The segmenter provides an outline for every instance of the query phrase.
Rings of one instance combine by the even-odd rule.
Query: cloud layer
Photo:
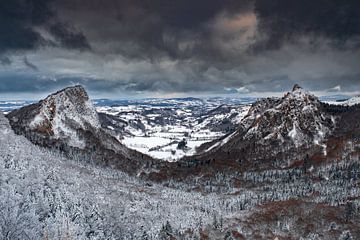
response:
[[[200,0],[196,1],[134,0],[14,0],[0,8],[0,77],[1,85],[0,92],[36,92],[48,91],[74,83],[81,83],[95,92],[126,94],[167,94],[171,93],[212,94],[250,94],[256,92],[275,92],[287,90],[295,83],[299,83],[312,90],[335,91],[350,91],[360,86],[360,2],[354,0],[340,1],[336,0],[302,1],[274,0]]]

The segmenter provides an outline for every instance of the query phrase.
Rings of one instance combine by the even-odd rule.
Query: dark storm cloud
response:
[[[214,19],[219,13],[223,12],[230,16],[232,15],[251,11],[253,5],[252,0],[209,0],[187,1],[139,0],[110,0],[106,1],[88,0],[85,5],[83,0],[58,0],[55,5],[62,19],[76,24],[85,34],[90,39],[92,44],[102,53],[119,53],[129,58],[149,58],[156,61],[157,59],[165,56],[175,59],[184,59],[194,57],[197,55],[203,55],[207,57],[214,55],[219,56],[216,44],[212,43],[210,38],[212,33],[209,27]]]
[[[55,46],[59,43],[44,38],[39,29],[44,29],[44,31],[49,31],[52,36],[63,46],[67,48],[79,49],[90,48],[83,34],[69,27],[65,23],[58,21],[56,10],[52,8],[54,0],[12,0],[1,4],[0,9],[0,53],[9,51],[30,50],[34,49],[40,46],[50,45]]]
[[[295,41],[297,38],[305,36],[315,37],[325,37],[334,40],[332,44],[340,46],[347,40],[355,38],[359,41],[360,33],[360,1],[356,0],[305,0],[299,1],[277,0],[256,0],[255,11],[259,20],[259,31],[267,36],[264,48],[275,48],[280,47],[285,41]],[[356,43],[357,47],[359,47],[359,43]]]
[[[227,34],[216,32],[210,27],[221,13],[230,19],[237,15],[252,13],[256,14],[258,24],[258,34],[252,43],[253,49],[265,51],[271,49],[281,47],[284,43],[295,41],[300,37],[306,36],[312,38],[325,37],[334,40],[331,44],[342,46],[343,42],[358,37],[360,33],[360,2],[356,0],[321,0],[317,1],[309,0],[299,1],[277,0],[209,0],[187,1],[141,0],[110,0],[106,1],[88,0],[85,5],[83,0],[57,0],[55,5],[62,17],[78,25],[95,43],[110,45],[107,51],[100,47],[105,53],[112,52],[117,52],[130,58],[150,58],[154,60],[166,56],[178,59],[199,58],[206,61],[226,61],[234,57],[223,51],[227,41],[236,38],[242,30],[240,25],[237,33],[228,30]],[[214,39],[214,34],[220,35],[220,39]],[[235,51],[238,55],[243,54]],[[355,44],[356,48],[360,44]]]
[[[0,53],[9,50],[25,50],[34,48],[43,41],[39,33],[35,32],[32,28],[43,24],[51,17],[52,13],[49,7],[49,0],[36,0],[30,1],[15,0],[11,1],[2,2],[0,6]]]
[[[54,24],[53,24],[49,27],[49,31],[54,37],[60,41],[61,45],[65,47],[66,48],[84,50],[89,50],[91,49],[90,45],[87,40],[83,33],[79,32],[71,27],[65,24],[58,22]]]
[[[291,41],[305,35],[313,37],[323,36],[342,41],[359,37],[360,31],[360,2],[356,0],[321,0],[317,1],[309,0],[299,1],[277,0],[207,0],[185,1],[143,0],[109,0],[105,1],[91,0],[14,0],[0,6],[0,51],[8,50],[31,49],[44,44],[59,44],[63,47],[84,50],[91,50],[90,45],[94,44],[105,46],[97,46],[99,52],[104,54],[117,52],[128,57],[149,57],[154,60],[159,57],[169,56],[175,59],[194,58],[200,58],[209,61],[219,59],[223,61],[227,60],[222,51],[226,42],[237,37],[224,26],[226,34],[220,32],[220,39],[214,39],[213,34],[219,34],[219,29],[215,30],[211,28],[219,14],[223,13],[223,18],[232,18],[237,15],[255,13],[257,18],[259,34],[255,40],[255,46],[262,46],[264,50],[275,47],[279,47],[287,41]],[[44,28],[54,39],[46,39],[36,27]],[[243,30],[239,25],[237,34]]]
[[[65,10],[78,12],[79,17],[85,13],[101,14],[105,18],[108,16],[115,16],[119,22],[124,22],[136,20],[140,22],[138,17],[149,18],[153,16],[157,16],[162,24],[181,29],[188,29],[195,28],[210,20],[218,13],[225,10],[230,13],[236,13],[251,10],[253,0],[218,0],[176,1],[154,0],[109,0],[105,1],[93,0],[56,0],[56,7]],[[135,21],[133,27],[136,29]],[[90,17],[88,20],[91,21]]]
[[[38,67],[39,71],[32,72],[48,79],[56,77],[56,81],[30,76],[28,81],[36,83],[31,89],[64,85],[75,80],[95,90],[109,91],[114,89],[129,92],[162,91],[166,92],[221,91],[244,93],[256,91],[284,91],[296,82],[313,89],[329,89],[334,88],[343,90],[359,85],[360,39],[360,2],[353,0],[306,0],[300,1],[274,0],[107,0],[12,0],[5,6],[0,6],[0,53],[35,49],[26,53],[31,62],[21,56],[20,63],[34,70]],[[24,76],[16,79],[23,79],[24,86],[28,86]]]

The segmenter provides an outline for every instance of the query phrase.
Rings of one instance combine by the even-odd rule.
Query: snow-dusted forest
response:
[[[295,199],[309,199],[313,202],[324,203],[334,206],[343,206],[348,199],[357,199],[352,201],[351,220],[359,224],[354,216],[358,216],[360,189],[357,182],[360,177],[360,165],[354,158],[341,163],[308,170],[308,174],[303,175],[303,169],[281,170],[258,172],[250,172],[237,176],[243,180],[244,188],[230,183],[223,187],[216,187],[216,182],[227,181],[227,176],[218,175],[216,181],[207,183],[208,193],[188,192],[185,184],[167,183],[170,187],[143,181],[116,170],[106,169],[77,162],[76,158],[68,159],[60,155],[32,144],[25,137],[14,134],[3,115],[1,115],[0,140],[0,184],[1,198],[0,239],[168,239],[172,236],[181,239],[197,239],[203,236],[205,229],[215,239],[233,236],[230,230],[234,228],[233,223],[235,219],[241,219],[258,209],[259,204],[273,201]],[[244,236],[251,236],[252,231],[238,224],[234,229]],[[274,230],[287,236],[280,219]],[[346,227],[337,222],[343,236],[348,236]],[[288,230],[296,227],[293,222],[286,220]],[[305,239],[313,239],[317,232]],[[323,224],[329,226],[335,223],[329,222]],[[319,225],[319,232],[323,231],[323,226]],[[298,236],[303,236],[301,231]]]

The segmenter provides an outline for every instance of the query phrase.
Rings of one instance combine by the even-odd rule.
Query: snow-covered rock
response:
[[[241,124],[243,129],[247,131],[244,136],[245,139],[252,139],[257,138],[260,142],[264,143],[268,140],[276,140],[283,142],[290,139],[296,147],[306,144],[318,143],[323,140],[326,134],[333,128],[335,123],[332,117],[327,115],[321,111],[321,104],[317,97],[304,90],[296,84],[291,92],[286,93],[284,97],[279,99],[268,99],[260,101],[251,108],[248,115]]]
[[[90,128],[95,131],[100,128],[99,118],[97,112],[84,88],[78,85],[79,86],[69,87],[50,95],[46,98],[38,103],[35,108],[25,108],[15,111],[8,116],[12,122],[18,122],[27,128],[27,130],[41,133],[50,137],[53,139],[66,139],[69,145],[73,147],[84,148],[86,143],[82,140],[78,133],[78,129],[82,129],[86,130]]]
[[[122,144],[113,136],[107,133],[101,126],[98,114],[88,95],[82,86],[75,86],[66,88],[51,95],[37,103],[29,105],[13,111],[7,115],[12,127],[16,133],[24,135],[34,143],[45,147],[54,148],[71,155],[75,154],[80,158],[88,161],[90,160],[95,163],[109,165],[116,168],[133,173],[143,165],[146,160],[150,160],[151,158],[128,148]],[[124,164],[124,162],[132,162],[132,165],[128,164]]]
[[[207,158],[211,155],[218,156],[224,158],[234,158],[238,160],[252,160],[257,161],[263,159],[280,161],[281,163],[275,165],[288,165],[282,160],[287,159],[299,158],[309,150],[317,147],[321,148],[323,142],[326,137],[335,127],[336,122],[334,117],[322,110],[322,103],[313,95],[303,89],[299,86],[295,85],[292,91],[287,93],[281,98],[270,98],[262,99],[253,104],[249,110],[247,115],[241,121],[238,129],[227,137],[214,142],[206,148],[203,148]]]

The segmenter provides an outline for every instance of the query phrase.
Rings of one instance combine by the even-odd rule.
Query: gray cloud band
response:
[[[331,89],[340,84],[357,85],[359,72],[356,62],[359,62],[360,6],[359,1],[313,1],[307,0],[299,2],[280,0],[271,1],[261,0],[203,0],[192,2],[184,1],[108,0],[110,1],[84,0],[33,0],[25,1],[15,0],[0,9],[0,33],[0,51],[3,55],[1,64],[8,66],[12,61],[12,52],[26,51],[34,56],[23,59],[24,65],[35,71],[21,76],[30,78],[54,76],[58,78],[89,79],[84,84],[103,82],[104,88],[115,85],[119,90],[134,91],[215,91],[220,88],[225,89],[242,89],[239,93],[247,93],[251,91],[280,91],[297,81],[315,89]],[[67,64],[74,57],[71,51],[78,51],[77,64]],[[58,48],[65,49],[63,53],[59,54]],[[49,87],[56,82],[49,80]]]

